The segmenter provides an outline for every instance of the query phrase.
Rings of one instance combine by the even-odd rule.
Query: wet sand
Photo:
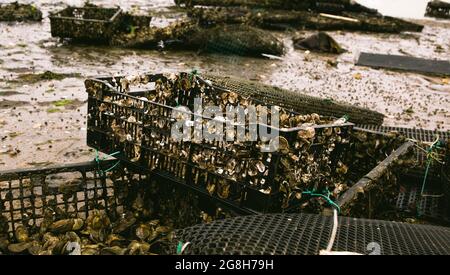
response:
[[[377,53],[402,54],[435,59],[450,59],[450,21],[420,20],[425,26],[423,33],[393,34],[351,33],[345,31],[329,33],[349,51],[337,57],[323,54],[307,53],[293,49],[291,39],[294,33],[276,33],[286,44],[289,50],[282,60],[257,59],[190,52],[162,52],[150,50],[136,50],[78,45],[69,45],[51,37],[49,19],[45,18],[42,23],[0,23],[0,170],[31,166],[92,160],[95,154],[86,145],[86,105],[87,95],[84,90],[84,79],[98,75],[108,75],[149,72],[188,71],[196,68],[201,72],[211,72],[242,77],[294,90],[311,95],[345,101],[387,114],[384,124],[392,126],[404,126],[431,129],[450,130],[450,87],[448,80],[411,73],[386,71],[354,66],[358,53],[362,51]],[[142,13],[157,12],[161,16],[155,19],[155,24],[162,25],[177,18],[178,14],[170,15],[166,7],[172,4],[171,0],[145,1],[135,1],[116,2],[128,10],[135,5],[140,5]],[[77,77],[31,83],[16,80],[20,75],[31,73],[41,73],[45,71],[81,75]],[[37,1],[45,16],[51,11],[63,8],[64,2]],[[337,60],[337,67],[329,66],[327,60]],[[73,4],[81,5],[83,1],[69,1]],[[111,1],[92,1],[97,4]],[[313,32],[301,32],[305,36]]]

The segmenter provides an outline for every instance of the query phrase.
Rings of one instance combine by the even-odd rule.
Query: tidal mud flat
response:
[[[87,95],[84,88],[84,79],[99,75],[122,75],[147,72],[172,72],[198,70],[202,72],[241,77],[319,97],[351,103],[386,114],[385,126],[403,126],[450,131],[450,79],[442,77],[426,76],[420,74],[371,69],[354,65],[360,51],[377,53],[400,54],[433,59],[448,60],[450,56],[450,22],[429,19],[416,21],[425,26],[422,33],[385,34],[339,31],[328,32],[347,52],[337,56],[294,49],[292,39],[293,35],[308,36],[314,32],[308,31],[271,32],[284,41],[288,52],[279,59],[261,59],[182,51],[171,52],[151,50],[127,49],[102,46],[70,45],[50,36],[49,12],[65,8],[66,2],[37,1],[36,5],[43,13],[44,21],[35,23],[0,22],[0,169],[10,169],[31,166],[44,166],[49,164],[93,160],[94,152],[86,146],[86,105]],[[172,0],[159,1],[128,1],[123,8],[153,15],[152,24],[163,26],[184,16],[168,6],[173,6]],[[116,4],[109,1],[95,1],[95,4]]]

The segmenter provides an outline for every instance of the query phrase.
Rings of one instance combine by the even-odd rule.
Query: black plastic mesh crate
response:
[[[318,215],[304,214],[275,214],[267,215],[240,217],[218,221],[207,225],[199,225],[181,230],[176,232],[176,239],[172,245],[172,254],[176,253],[177,243],[185,244],[190,243],[183,252],[183,255],[317,255],[322,250],[326,248],[330,238],[333,225],[333,218]],[[421,225],[415,225],[384,221],[339,217],[337,234],[332,251],[343,251],[363,254],[388,255],[450,255],[450,228]]]
[[[72,233],[84,238],[81,244],[82,251],[95,249],[95,254],[107,253],[111,245],[105,237],[118,237],[124,241],[116,245],[123,251],[136,240],[138,226],[154,221],[171,230],[227,217],[232,217],[236,213],[228,211],[176,184],[169,179],[156,174],[151,175],[135,169],[131,166],[117,165],[117,160],[106,161],[60,165],[46,168],[32,168],[16,170],[0,171],[0,254],[15,251],[8,244],[24,245],[26,249],[35,244],[43,246],[37,248],[39,252],[47,252],[47,237],[56,236],[64,245],[66,232],[56,232],[49,228],[49,223],[57,223],[80,218],[84,224],[83,228]],[[110,227],[104,228],[108,235],[103,235],[104,238],[86,237],[86,233],[89,228],[89,219],[97,213],[105,213],[110,222]],[[149,242],[156,246],[152,253],[164,253],[165,234],[156,244],[149,239]],[[25,241],[18,240],[16,233],[24,227],[30,237]],[[124,222],[129,226],[120,230],[115,226]],[[63,253],[57,247],[51,250],[52,255]],[[36,255],[38,251],[27,251],[18,253]],[[126,253],[133,254],[129,246]],[[105,246],[107,251],[102,251]]]
[[[62,165],[45,168],[32,168],[16,170],[0,171],[0,216],[5,217],[8,223],[10,234],[19,225],[24,225],[31,228],[38,227],[42,221],[44,209],[50,208],[57,212],[57,218],[72,218],[76,217],[85,219],[92,210],[106,211],[109,216],[114,222],[121,214],[133,209],[132,204],[139,194],[143,196],[145,200],[152,203],[144,206],[151,212],[157,215],[160,219],[172,224],[176,228],[181,228],[202,222],[201,217],[202,211],[213,217],[218,209],[216,205],[207,200],[199,199],[195,194],[176,185],[168,178],[143,172],[131,166],[117,165],[117,159],[107,161],[101,161],[100,165],[96,162],[79,163]],[[114,166],[115,168],[110,172],[102,172]]]
[[[326,206],[323,201],[313,202],[300,205],[303,199],[309,200],[308,196],[299,196],[301,192],[315,190],[322,192],[334,179],[342,181],[344,176],[338,174],[343,172],[348,187],[360,182],[365,175],[375,168],[380,176],[388,173],[397,159],[403,156],[408,150],[402,150],[381,167],[376,166],[405,142],[400,138],[377,132],[351,131],[352,124],[331,124],[319,124],[304,128],[280,128],[280,136],[286,140],[287,149],[276,152],[262,153],[256,142],[242,144],[217,142],[176,142],[172,140],[170,128],[178,120],[172,116],[176,114],[193,116],[191,112],[183,113],[174,108],[179,105],[192,107],[197,94],[216,103],[223,102],[223,94],[230,96],[231,91],[214,86],[195,75],[182,73],[178,75],[147,75],[128,78],[122,77],[92,79],[86,81],[86,89],[89,95],[88,106],[88,145],[108,154],[113,154],[120,159],[139,167],[151,171],[155,170],[169,173],[180,181],[208,192],[213,199],[230,201],[237,208],[263,212],[296,211],[294,207],[321,209]],[[245,88],[240,95],[237,90],[235,101],[239,102],[250,99],[254,102],[271,106],[258,98],[254,99]],[[298,135],[306,135],[310,130],[315,134],[305,142],[297,143],[295,139]],[[305,166],[303,171],[297,173],[291,168],[301,164]],[[336,198],[342,194],[339,188],[332,195]],[[296,189],[299,181],[306,182],[304,187]],[[197,115],[205,122],[213,119]],[[163,82],[174,77],[178,80],[174,82]],[[351,201],[357,194],[353,192],[348,197]],[[259,129],[268,127],[261,124],[256,124]],[[330,171],[322,171],[323,167],[329,167]],[[289,114],[298,114],[292,111],[285,111]],[[369,188],[370,184],[362,185]]]
[[[145,206],[147,210],[153,210],[159,213],[161,221],[165,224],[170,220],[177,220],[176,228],[186,228],[175,231],[175,239],[170,243],[165,244],[161,253],[166,254],[176,254],[179,243],[191,242],[183,254],[245,254],[316,254],[326,247],[331,232],[332,218],[316,215],[296,214],[240,217],[201,225],[200,209],[207,209],[211,215],[217,214],[217,207],[208,201],[203,202],[196,197],[190,197],[189,193],[174,190],[162,173],[151,175],[151,179],[166,180],[155,185],[150,181],[148,175],[136,172],[133,167],[124,168],[120,166],[113,172],[100,175],[96,172],[112,167],[117,161],[103,161],[100,166],[96,163],[71,164],[46,168],[35,168],[0,172],[0,216],[7,219],[10,236],[17,225],[27,225],[31,228],[41,223],[43,207],[59,208],[60,218],[86,217],[93,209],[107,211],[112,221],[127,209],[131,209],[135,195],[142,194],[151,195],[154,203]],[[374,252],[372,243],[379,245],[381,254],[449,254],[450,230],[443,227],[423,226],[340,217],[336,242],[332,250],[339,251],[348,251],[366,254]],[[225,213],[221,218],[231,216]]]
[[[123,11],[119,8],[82,7],[84,8],[73,7],[69,7],[65,9],[49,16],[51,24],[51,32],[53,37],[70,38],[80,40],[99,41],[106,42],[112,35],[119,23],[120,16]]]
[[[106,211],[113,211],[114,208],[121,206],[120,197],[114,197],[119,195],[114,192],[114,183],[105,177],[101,177],[96,173],[98,166],[94,163],[85,163],[81,164],[68,165],[44,169],[28,169],[12,171],[0,171],[0,212],[9,222],[9,229],[12,233],[18,224],[24,224],[30,226],[37,226],[41,223],[43,216],[43,210],[48,207],[61,208],[67,214],[86,218],[90,210],[95,209],[102,209]],[[105,165],[112,164],[112,162],[105,162]]]

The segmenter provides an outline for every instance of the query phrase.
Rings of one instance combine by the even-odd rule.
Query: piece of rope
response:
[[[338,214],[341,210],[339,206],[332,199],[331,201],[330,194],[331,194],[329,190],[327,190],[327,195],[316,193],[313,191],[306,191],[301,194],[309,195],[313,197],[319,197],[324,198],[327,202],[329,204],[334,207],[333,212],[333,224],[332,233],[327,247],[325,251],[321,251],[320,254],[323,255],[328,255],[333,254],[332,251],[333,246],[336,238],[338,226]]]
[[[426,150],[422,148],[416,144],[417,147],[424,151],[427,155],[427,164],[425,172],[421,190],[420,197],[423,198],[427,197],[434,198],[440,198],[444,196],[443,194],[441,195],[435,195],[425,194],[425,190],[428,177],[430,168],[433,161],[434,160],[439,163],[441,163],[441,161],[436,157],[434,152],[432,151],[435,149],[439,149],[440,147],[440,141],[438,136],[436,140],[436,141],[431,144],[430,148]],[[419,207],[419,204],[416,205],[417,217],[421,217],[423,213]]]
[[[329,241],[326,251],[329,252],[331,252],[334,244],[337,233],[338,225],[338,214],[336,209],[334,209],[333,212],[333,219],[334,223],[333,225],[332,234]]]

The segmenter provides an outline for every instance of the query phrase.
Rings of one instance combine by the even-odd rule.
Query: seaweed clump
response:
[[[37,8],[33,5],[27,4],[20,4],[17,2],[8,4],[0,5],[0,21],[42,21],[42,12]]]

